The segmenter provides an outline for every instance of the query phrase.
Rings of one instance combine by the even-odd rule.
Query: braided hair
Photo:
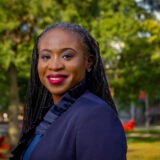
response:
[[[81,38],[86,48],[87,53],[91,56],[93,57],[93,63],[92,68],[90,72],[86,72],[86,79],[88,87],[89,90],[96,95],[106,101],[117,113],[115,104],[111,96],[107,79],[105,73],[104,67],[100,56],[99,45],[89,33],[89,32],[80,26],[76,24],[74,24],[61,22],[52,25],[47,28],[38,36],[33,50],[31,68],[31,74],[28,87],[26,99],[26,104],[24,112],[23,128],[22,131],[26,132],[32,128],[35,128],[37,125],[42,119],[53,103],[52,97],[48,90],[42,85],[39,78],[37,69],[38,61],[38,45],[39,41],[43,35],[47,32],[56,28],[59,28],[66,31],[75,33],[76,34]]]

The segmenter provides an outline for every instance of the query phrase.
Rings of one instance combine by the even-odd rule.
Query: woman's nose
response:
[[[60,70],[64,68],[64,66],[62,62],[59,58],[55,58],[50,60],[48,65],[48,69],[52,70],[56,70],[54,71],[59,70]]]

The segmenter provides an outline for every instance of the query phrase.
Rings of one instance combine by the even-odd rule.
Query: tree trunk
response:
[[[130,107],[130,118],[133,120],[135,120],[135,108],[136,110],[134,102],[132,100]]]
[[[10,143],[11,149],[16,146],[19,138],[19,134],[18,121],[18,111],[19,99],[18,90],[17,77],[17,73],[15,65],[12,63],[11,62],[9,69],[9,73],[7,74],[9,74],[10,90],[10,94],[9,101],[10,99],[9,112],[9,129]]]
[[[150,130],[150,117],[151,119],[149,112],[149,105],[148,94],[146,94],[145,103],[145,124],[147,132],[151,131]]]

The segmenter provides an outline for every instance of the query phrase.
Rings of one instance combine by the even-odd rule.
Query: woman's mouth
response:
[[[63,82],[67,77],[66,75],[58,74],[51,74],[47,76],[48,81],[52,84],[59,84]]]

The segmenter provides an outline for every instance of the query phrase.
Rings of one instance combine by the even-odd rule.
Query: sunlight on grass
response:
[[[127,160],[160,160],[160,137],[156,138],[130,138],[126,139],[128,140],[128,147]]]

